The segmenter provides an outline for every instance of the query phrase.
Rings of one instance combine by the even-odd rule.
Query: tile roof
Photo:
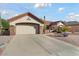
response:
[[[39,22],[43,23],[45,22],[41,19],[40,19],[31,13],[29,12],[27,13],[21,14],[16,16],[9,19],[7,20],[10,22],[12,22],[19,19],[20,18],[24,17],[25,16],[29,16],[33,18]]]
[[[56,24],[60,22],[64,24],[66,23],[62,21],[57,21],[55,22],[51,22],[49,26],[54,25],[58,25]]]

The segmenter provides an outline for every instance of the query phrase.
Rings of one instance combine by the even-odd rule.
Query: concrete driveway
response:
[[[8,44],[2,55],[7,56],[75,56],[79,55],[79,48],[75,46],[65,42],[58,40],[57,39],[48,37],[44,35],[16,35],[12,41]]]

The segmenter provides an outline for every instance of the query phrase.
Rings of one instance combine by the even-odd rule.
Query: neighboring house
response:
[[[9,19],[8,20],[10,24],[10,33],[11,35],[18,34],[42,34],[43,32],[44,22],[40,19],[34,15],[28,12],[28,13],[21,14],[17,16],[13,17]]]
[[[52,32],[56,30],[58,26],[64,26],[65,24],[65,23],[61,21],[57,21],[55,22],[51,22],[51,25],[50,23],[49,28],[50,32]]]
[[[57,22],[53,22],[49,25],[49,29],[51,33],[52,32],[56,30],[58,26],[64,26],[68,27],[69,31],[70,32],[74,32],[72,33],[77,32],[79,32],[79,22],[74,23],[76,22],[68,22],[56,21]]]

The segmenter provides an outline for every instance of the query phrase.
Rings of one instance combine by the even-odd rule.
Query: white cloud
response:
[[[36,8],[43,8],[48,6],[51,7],[53,5],[50,3],[35,3],[34,6]]]
[[[79,21],[79,14],[73,13],[74,12],[70,13],[66,16],[66,19],[73,21]]]
[[[7,14],[8,12],[5,10],[0,10],[0,14],[3,15]]]
[[[70,13],[66,16],[68,16],[68,18],[73,19],[71,20],[75,19],[75,13]]]
[[[2,18],[6,18],[4,19],[10,18],[17,14],[17,12],[13,10],[5,9],[0,9],[0,13]]]
[[[69,16],[74,17],[79,17],[79,14],[73,13],[69,13],[68,17]]]
[[[57,10],[60,12],[64,12],[64,8],[62,7]]]
[[[79,14],[74,15],[78,17],[79,17]]]

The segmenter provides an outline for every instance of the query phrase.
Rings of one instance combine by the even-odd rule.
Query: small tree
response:
[[[9,22],[3,19],[2,19],[1,23],[3,28],[6,29],[8,29],[10,25],[9,26]]]
[[[9,26],[10,26],[8,21],[3,19],[1,19],[1,28],[2,26],[1,33],[3,35],[9,35]]]

